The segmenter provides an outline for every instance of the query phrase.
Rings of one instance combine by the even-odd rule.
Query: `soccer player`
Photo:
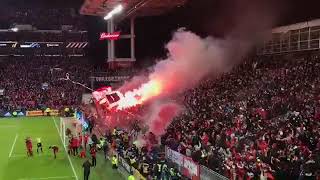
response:
[[[73,149],[74,153],[75,156],[78,155],[78,151],[80,144],[79,143],[79,139],[76,137],[74,137],[74,143],[73,141],[74,147],[74,151]]]
[[[57,154],[59,149],[58,146],[54,145],[52,146],[51,146],[48,148],[53,150],[54,158],[55,160],[56,158],[56,154]]]
[[[71,140],[69,140],[68,147],[68,154],[71,155],[73,154],[73,152]]]
[[[90,136],[86,133],[84,136],[84,148],[86,149],[88,143],[89,137]]]
[[[97,151],[95,146],[92,146],[90,150],[90,153],[92,157],[92,166],[95,167],[96,165],[96,153]]]
[[[28,157],[33,156],[32,145],[32,141],[30,137],[27,137],[25,141],[27,150],[27,156],[30,156]]]
[[[39,148],[41,151],[42,154],[43,152],[41,140],[41,138],[37,138],[37,153],[39,153]]]
[[[80,153],[79,157],[80,155],[80,158],[86,158],[86,152],[84,148]]]
[[[83,139],[83,135],[82,137],[81,133],[78,134],[79,140],[79,147],[78,148],[82,147],[83,149],[82,145]]]

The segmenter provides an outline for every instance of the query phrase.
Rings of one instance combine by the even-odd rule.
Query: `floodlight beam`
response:
[[[123,6],[121,4],[117,6],[104,17],[105,20],[111,19],[114,15],[119,13],[123,10]]]

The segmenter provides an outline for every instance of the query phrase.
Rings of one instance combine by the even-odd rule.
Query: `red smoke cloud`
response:
[[[177,104],[170,102],[166,102],[164,103],[155,103],[152,108],[152,111],[149,118],[148,118],[146,122],[149,124],[149,131],[156,135],[157,136],[159,136],[165,133],[165,129],[169,126],[173,118],[178,115],[181,110],[181,107]]]
[[[149,127],[149,131],[158,136],[164,133],[166,127],[170,124],[174,117],[178,115],[181,110],[179,105],[167,100],[181,93],[197,86],[203,79],[208,77],[215,78],[224,73],[229,71],[235,66],[240,63],[243,57],[258,43],[266,37],[266,31],[274,24],[275,16],[267,10],[267,6],[251,8],[248,4],[243,4],[249,8],[241,12],[242,16],[235,18],[235,27],[222,38],[215,38],[211,37],[203,38],[191,32],[181,29],[174,33],[172,40],[166,46],[168,53],[167,58],[162,60],[154,66],[151,73],[147,76],[139,77],[135,77],[130,81],[124,84],[119,90],[125,96],[119,102],[117,109],[124,110],[137,105],[142,105],[148,103],[152,103],[142,122]]]

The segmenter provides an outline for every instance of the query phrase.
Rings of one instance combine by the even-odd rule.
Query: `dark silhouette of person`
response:
[[[92,166],[93,165],[89,162],[88,158],[83,164],[82,166],[84,170],[84,180],[89,180],[90,170]]]

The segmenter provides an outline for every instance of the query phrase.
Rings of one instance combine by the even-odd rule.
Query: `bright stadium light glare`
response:
[[[119,13],[123,10],[123,6],[121,4],[117,6],[110,12],[104,17],[104,20],[107,20],[112,18],[113,16],[114,15]]]
[[[14,32],[18,32],[20,30],[16,27],[10,29]]]
[[[119,5],[113,10],[114,12],[114,14],[120,13],[123,9],[123,6],[121,4]]]
[[[104,19],[105,20],[111,19],[112,17],[112,16],[109,12],[108,15],[105,16]]]

